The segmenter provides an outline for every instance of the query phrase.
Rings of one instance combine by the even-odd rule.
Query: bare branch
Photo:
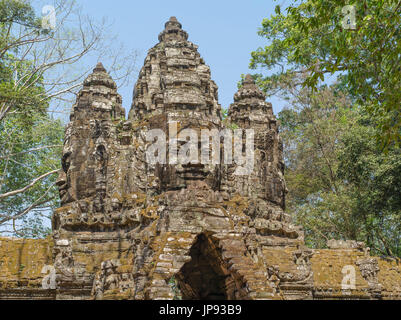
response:
[[[35,179],[29,184],[23,188],[6,193],[2,194],[0,194],[0,200],[5,198],[13,196],[24,192],[31,188],[38,182],[47,177],[51,175],[59,172],[59,169],[57,169],[47,173]]]

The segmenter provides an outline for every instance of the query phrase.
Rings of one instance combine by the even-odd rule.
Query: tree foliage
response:
[[[289,193],[287,203],[288,209],[305,229],[307,243],[314,247],[324,247],[330,238],[364,241],[376,254],[395,256],[401,256],[401,199],[398,194],[401,189],[401,159],[400,148],[390,147],[387,154],[382,153],[375,140],[377,129],[371,122],[366,109],[353,107],[346,95],[334,86],[321,88],[313,94],[308,90],[301,90],[291,100],[292,108],[283,110],[279,115],[283,139],[285,144],[286,177]]]
[[[40,22],[29,3],[24,1],[13,1],[1,0],[0,5],[0,100],[1,108],[0,137],[0,231],[18,236],[29,237],[40,237],[46,235],[49,231],[44,221],[49,217],[51,209],[58,203],[57,191],[54,187],[56,175],[47,173],[56,171],[59,166],[63,128],[61,121],[53,119],[48,115],[49,101],[46,97],[46,89],[44,83],[43,73],[34,73],[35,67],[33,61],[19,58],[21,45],[13,46],[16,42],[20,41],[17,34],[12,31],[16,24],[29,33],[36,37],[46,33],[41,27]],[[32,75],[20,86],[19,81],[27,74]],[[30,187],[30,183],[42,175],[44,177]]]
[[[367,0],[351,2],[343,0],[324,1],[318,0],[294,0],[282,11],[279,5],[270,18],[264,19],[258,34],[267,39],[267,45],[253,52],[250,67],[260,71],[255,76],[260,87],[269,95],[280,95],[290,102],[291,107],[280,112],[281,129],[285,144],[286,176],[289,192],[287,204],[288,209],[305,229],[307,244],[316,247],[324,247],[328,238],[364,240],[375,253],[401,257],[401,203],[399,194],[401,189],[401,162],[399,142],[401,138],[400,102],[401,98],[401,0]],[[350,28],[352,21],[348,5],[355,9],[355,28]]]
[[[60,120],[56,120],[49,117],[46,112],[42,113],[38,112],[30,114],[28,125],[24,114],[11,114],[0,125],[0,193],[4,194],[22,189],[38,177],[56,170],[60,167],[60,160],[64,127]],[[0,224],[4,230],[12,231],[14,235],[28,237],[40,237],[49,233],[47,220],[51,215],[51,211],[59,204],[57,188],[55,186],[57,175],[53,174],[45,177],[22,193],[0,199]]]
[[[300,1],[294,0],[286,9],[285,14],[277,5],[275,15],[263,20],[262,27],[258,34],[268,40],[267,46],[252,52],[251,67],[273,70],[273,74],[266,76],[259,74],[259,84],[269,95],[281,90],[282,83],[294,86],[300,85],[315,89],[330,75],[339,77],[356,103],[365,107],[371,117],[376,119],[378,130],[377,135],[384,147],[393,142],[398,143],[401,138],[401,119],[400,112],[401,88],[401,0],[368,0],[351,2],[344,0],[323,1],[319,0],[308,0]],[[355,7],[356,29],[344,28],[343,21],[347,18],[342,11],[345,6],[350,4]],[[304,74],[303,79],[298,76]]]

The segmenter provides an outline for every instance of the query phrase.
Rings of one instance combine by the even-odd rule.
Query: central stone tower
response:
[[[198,47],[187,40],[189,35],[183,30],[181,25],[174,16],[165,24],[165,28],[159,36],[159,43],[149,50],[135,87],[132,107],[129,114],[129,120],[136,121],[151,119],[150,129],[158,128],[166,132],[168,141],[179,138],[177,144],[168,144],[168,148],[177,148],[186,142],[185,129],[194,129],[200,137],[200,129],[221,129],[221,108],[218,102],[218,90],[216,85],[211,79],[210,69],[205,63],[197,51]],[[159,182],[159,191],[174,190],[186,187],[190,181],[203,180],[214,190],[219,187],[218,173],[215,167],[205,166],[198,163],[181,164],[157,166],[155,174]],[[173,163],[170,152],[167,156],[167,163]]]

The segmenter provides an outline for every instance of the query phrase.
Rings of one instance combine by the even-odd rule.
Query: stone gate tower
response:
[[[57,183],[60,190],[61,206],[53,214],[53,236],[44,240],[0,239],[0,298],[109,299],[341,299],[401,298],[401,269],[396,262],[370,256],[363,244],[350,241],[330,241],[327,249],[309,249],[305,247],[302,229],[292,223],[290,214],[285,213],[285,198],[286,192],[282,144],[277,123],[270,104],[248,74],[228,110],[228,118],[222,122],[222,109],[218,102],[218,90],[209,69],[177,19],[172,16],[159,36],[159,43],[149,50],[135,87],[132,107],[127,121],[116,85],[100,62],[85,81],[74,106],[66,129],[61,172]],[[167,153],[167,163],[153,164],[147,161],[146,152],[151,144],[146,133],[153,128],[165,132],[169,149],[178,150],[187,142],[187,129],[194,129],[200,137],[200,130],[230,130],[234,128],[254,130],[254,169],[247,175],[236,175],[237,164],[174,163],[171,158],[173,153]],[[344,278],[349,270],[354,277],[350,285],[344,285]],[[201,146],[195,144],[194,148],[201,152]],[[23,263],[24,269],[13,267]]]

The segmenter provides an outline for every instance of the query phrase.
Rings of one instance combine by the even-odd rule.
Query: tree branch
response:
[[[39,181],[47,177],[48,176],[59,172],[59,169],[57,169],[47,173],[35,179],[29,184],[23,188],[6,193],[0,195],[0,200],[8,197],[16,195],[22,193],[26,191],[32,187]]]

